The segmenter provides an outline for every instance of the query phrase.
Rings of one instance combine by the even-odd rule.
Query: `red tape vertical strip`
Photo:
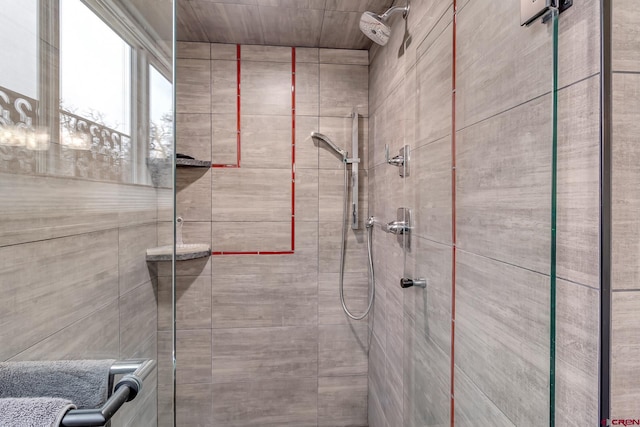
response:
[[[237,120],[237,158],[236,167],[240,168],[241,160],[241,45],[237,44],[236,50],[237,62]]]
[[[291,192],[292,196],[291,219],[291,251],[295,251],[295,166],[296,144],[296,69],[296,51],[295,47],[292,47],[291,56],[292,54],[292,84],[291,89],[292,97],[291,95],[292,111],[292,147],[291,151],[292,163],[292,175]]]
[[[456,72],[457,38],[457,1],[453,0],[452,45],[452,127],[451,131],[452,145],[451,149],[452,151],[452,289],[451,312],[451,369],[450,374],[451,400],[450,417],[451,427],[455,427],[455,329],[456,307],[456,247],[457,243],[456,220]]]

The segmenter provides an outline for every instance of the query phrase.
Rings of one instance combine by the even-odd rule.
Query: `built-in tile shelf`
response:
[[[211,257],[211,246],[208,244],[178,244],[176,247],[176,261],[183,261],[201,258]],[[173,245],[167,245],[154,248],[147,249],[146,256],[146,260],[154,262],[157,261],[172,261]]]
[[[185,158],[176,158],[176,167],[181,168],[211,168],[211,162],[206,160],[191,159]]]

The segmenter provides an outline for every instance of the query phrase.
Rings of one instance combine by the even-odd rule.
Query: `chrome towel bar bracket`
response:
[[[116,375],[124,375],[113,387],[113,392],[101,408],[89,409],[77,409],[69,411],[62,420],[60,425],[64,427],[95,427],[104,426],[126,402],[133,400],[139,393],[143,386],[144,381],[155,368],[156,364],[155,360],[148,359],[144,360],[130,360],[117,362],[111,367],[110,371],[109,386],[111,387],[113,383],[113,377]]]

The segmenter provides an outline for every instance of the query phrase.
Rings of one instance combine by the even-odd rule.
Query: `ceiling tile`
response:
[[[359,30],[360,12],[343,12],[326,10],[324,17],[320,40],[320,47],[331,48],[360,49],[367,49],[372,42]]]
[[[190,0],[194,11],[202,24],[209,41],[215,43],[264,44],[264,40],[258,7],[250,5],[216,3],[200,0]]]
[[[200,1],[212,3],[233,4],[254,5],[254,6],[258,4],[256,0],[202,0]]]
[[[362,11],[369,10],[381,14],[392,4],[394,0],[176,0],[178,7],[177,32],[179,41],[194,41],[218,43],[247,44],[354,49],[367,49],[372,44],[359,30],[359,22]]]
[[[286,8],[292,8],[315,9],[325,9],[325,0],[256,0],[259,6],[264,6]]]
[[[390,7],[394,0],[326,0],[325,10],[333,10],[349,12],[358,12],[371,11],[379,14],[382,13]]]
[[[313,47],[318,46],[322,24],[324,10],[314,9],[303,9],[260,7],[260,14],[264,36],[265,44],[288,46],[296,46]]]
[[[209,42],[208,38],[194,12],[189,2],[185,0],[177,1],[177,21],[176,19],[177,40],[182,41],[196,41]]]

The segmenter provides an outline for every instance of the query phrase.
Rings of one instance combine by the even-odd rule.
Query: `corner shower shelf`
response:
[[[201,258],[211,257],[211,246],[208,244],[178,244],[176,247],[176,261],[183,261]],[[172,259],[173,245],[168,245],[159,247],[147,249],[146,256],[146,261],[171,261]]]
[[[181,168],[211,168],[211,162],[206,160],[191,159],[185,158],[176,158],[176,167]]]

